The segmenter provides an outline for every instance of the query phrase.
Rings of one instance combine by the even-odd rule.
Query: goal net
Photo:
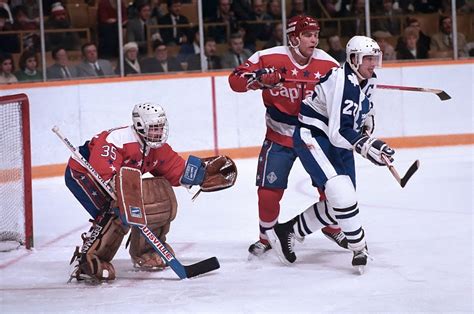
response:
[[[27,96],[23,94],[0,97],[0,251],[5,251],[24,244],[28,248],[33,247],[32,202],[31,171],[30,133],[29,120],[29,105]]]

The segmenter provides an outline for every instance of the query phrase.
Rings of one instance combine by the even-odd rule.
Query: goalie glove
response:
[[[282,77],[280,73],[274,68],[263,68],[253,72],[245,74],[245,76],[249,77],[247,83],[247,89],[255,90],[260,89],[269,89],[277,87],[281,84]]]
[[[200,191],[192,198],[194,199],[201,191],[208,192],[216,191],[228,188],[234,185],[237,177],[237,169],[233,160],[226,156],[214,156],[201,159],[191,155],[188,159],[185,168],[185,170],[180,180],[181,184],[189,188],[194,185],[200,185]]]
[[[354,145],[355,151],[360,154],[365,158],[369,160],[373,163],[380,166],[384,166],[385,163],[382,157],[382,154],[386,156],[390,161],[394,161],[392,157],[394,155],[395,151],[387,145],[384,141],[374,138],[367,136],[362,136]]]

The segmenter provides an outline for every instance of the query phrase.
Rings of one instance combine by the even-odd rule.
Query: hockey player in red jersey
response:
[[[142,103],[135,106],[132,112],[133,125],[111,129],[100,133],[80,147],[79,151],[97,173],[113,187],[118,187],[114,183],[115,177],[123,166],[139,169],[142,174],[149,173],[154,177],[142,180],[142,191],[135,191],[141,194],[146,211],[147,226],[173,254],[171,246],[166,241],[166,236],[170,228],[171,221],[176,217],[177,201],[171,186],[186,186],[200,185],[203,191],[213,191],[231,186],[235,180],[236,173],[235,164],[231,162],[232,170],[226,169],[226,176],[220,174],[222,169],[213,162],[218,160],[221,165],[224,157],[226,162],[231,160],[224,156],[219,156],[202,159],[190,155],[187,162],[166,143],[169,129],[166,114],[161,106],[150,103]],[[68,188],[91,216],[92,228],[82,235],[83,243],[81,249],[77,246],[71,263],[76,263],[70,279],[99,281],[115,279],[115,270],[111,262],[130,227],[121,220],[115,209],[117,205],[89,172],[71,156],[65,174],[65,181]],[[166,264],[140,234],[137,228],[133,228],[128,243],[130,256],[135,267],[147,270],[164,268]],[[235,171],[234,181],[228,181],[230,171]]]
[[[289,20],[286,32],[289,46],[279,46],[257,52],[241,65],[237,67],[229,77],[230,87],[236,92],[246,92],[250,90],[262,90],[263,102],[266,108],[266,118],[267,132],[259,155],[256,182],[258,189],[258,200],[260,239],[249,247],[249,251],[252,255],[259,256],[271,248],[265,232],[273,227],[278,221],[280,209],[280,201],[287,186],[288,176],[297,156],[293,148],[292,136],[298,121],[298,115],[302,100],[311,95],[316,83],[306,83],[284,82],[285,78],[291,79],[312,80],[316,82],[332,68],[340,66],[336,60],[322,50],[315,48],[318,44],[320,27],[316,19],[306,16],[295,16]],[[339,229],[327,227],[322,230],[324,234],[343,247],[347,247],[347,241]]]

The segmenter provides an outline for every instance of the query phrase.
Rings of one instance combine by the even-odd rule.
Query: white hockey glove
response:
[[[274,68],[263,68],[253,72],[244,74],[249,77],[247,83],[247,89],[255,90],[260,89],[269,89],[277,87],[281,84],[282,77],[280,73]]]
[[[372,138],[368,136],[363,136],[353,146],[356,152],[360,154],[365,158],[369,160],[373,163],[380,166],[384,166],[386,164],[382,158],[382,154],[386,156],[390,161],[394,161],[392,157],[394,155],[395,151],[391,148],[383,141],[376,138]]]
[[[362,127],[362,134],[371,136],[373,133],[375,129],[375,118],[373,114],[368,114],[364,122],[364,124]]]

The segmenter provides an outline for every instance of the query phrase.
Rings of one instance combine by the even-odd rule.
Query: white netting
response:
[[[25,239],[25,207],[24,198],[25,194],[24,187],[23,157],[22,120],[21,102],[16,102],[2,103],[0,97],[0,242],[13,241],[20,243],[24,243]]]

